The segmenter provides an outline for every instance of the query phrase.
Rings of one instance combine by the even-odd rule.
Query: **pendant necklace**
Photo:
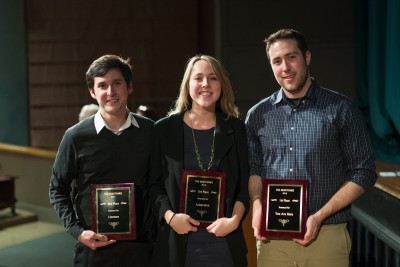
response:
[[[196,157],[198,162],[198,164],[201,170],[206,171],[206,170],[203,166],[199,152],[198,146],[197,145],[193,128],[192,114],[190,110],[189,111],[189,117],[191,125],[192,134],[194,143]],[[210,158],[210,162],[209,160],[207,171],[209,171],[213,164],[214,156],[214,151],[215,131],[215,127],[214,127],[212,144],[211,149]]]

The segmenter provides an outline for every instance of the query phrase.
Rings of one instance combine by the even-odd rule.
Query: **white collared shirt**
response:
[[[95,115],[94,120],[94,122],[97,134],[105,127],[114,133],[114,134],[119,135],[132,124],[136,127],[139,128],[140,128],[138,123],[132,114],[129,110],[127,110],[128,114],[129,114],[127,118],[125,123],[116,131],[115,131],[109,127],[109,126],[102,117],[99,110]]]

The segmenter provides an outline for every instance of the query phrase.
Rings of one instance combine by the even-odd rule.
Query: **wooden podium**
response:
[[[14,184],[15,177],[11,176],[0,176],[0,210],[3,209],[10,207],[13,215],[16,215],[15,208],[15,204],[17,201],[15,197],[15,182]]]

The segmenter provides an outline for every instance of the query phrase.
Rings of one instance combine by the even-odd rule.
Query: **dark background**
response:
[[[250,0],[245,2],[237,0],[172,0],[168,1],[152,0],[121,0],[115,1],[95,0],[73,1],[49,0],[0,0],[0,89],[0,142],[56,150],[65,130],[77,122],[80,108],[85,104],[93,102],[85,85],[85,73],[90,63],[101,55],[110,53],[130,58],[133,65],[133,79],[134,91],[129,100],[129,108],[133,111],[141,104],[152,106],[159,117],[164,116],[176,98],[186,61],[197,53],[209,54],[219,59],[228,71],[236,94],[236,102],[240,109],[243,118],[250,107],[279,88],[274,78],[266,57],[264,38],[280,28],[293,28],[302,32],[308,40],[312,55],[311,73],[321,85],[344,93],[352,98],[356,96],[354,68],[354,54],[356,47],[354,40],[355,26],[355,1],[344,0],[325,2],[315,0],[291,1]]]

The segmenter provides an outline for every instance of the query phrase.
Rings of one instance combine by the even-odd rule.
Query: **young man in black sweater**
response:
[[[152,250],[152,230],[150,225],[152,220],[146,188],[150,166],[150,148],[153,132],[153,121],[130,112],[127,107],[127,100],[132,91],[132,73],[129,61],[113,55],[105,55],[94,61],[89,68],[86,74],[86,79],[90,94],[97,102],[100,110],[94,115],[73,126],[66,131],[60,144],[52,171],[49,190],[50,202],[55,209],[68,233],[78,240],[75,247],[74,266],[148,266]],[[136,238],[132,240],[113,240],[102,234],[97,233],[91,229],[91,184],[115,184],[117,183],[134,183],[134,202],[136,217],[134,223],[136,227]],[[71,184],[75,179],[75,187],[71,189]]]

